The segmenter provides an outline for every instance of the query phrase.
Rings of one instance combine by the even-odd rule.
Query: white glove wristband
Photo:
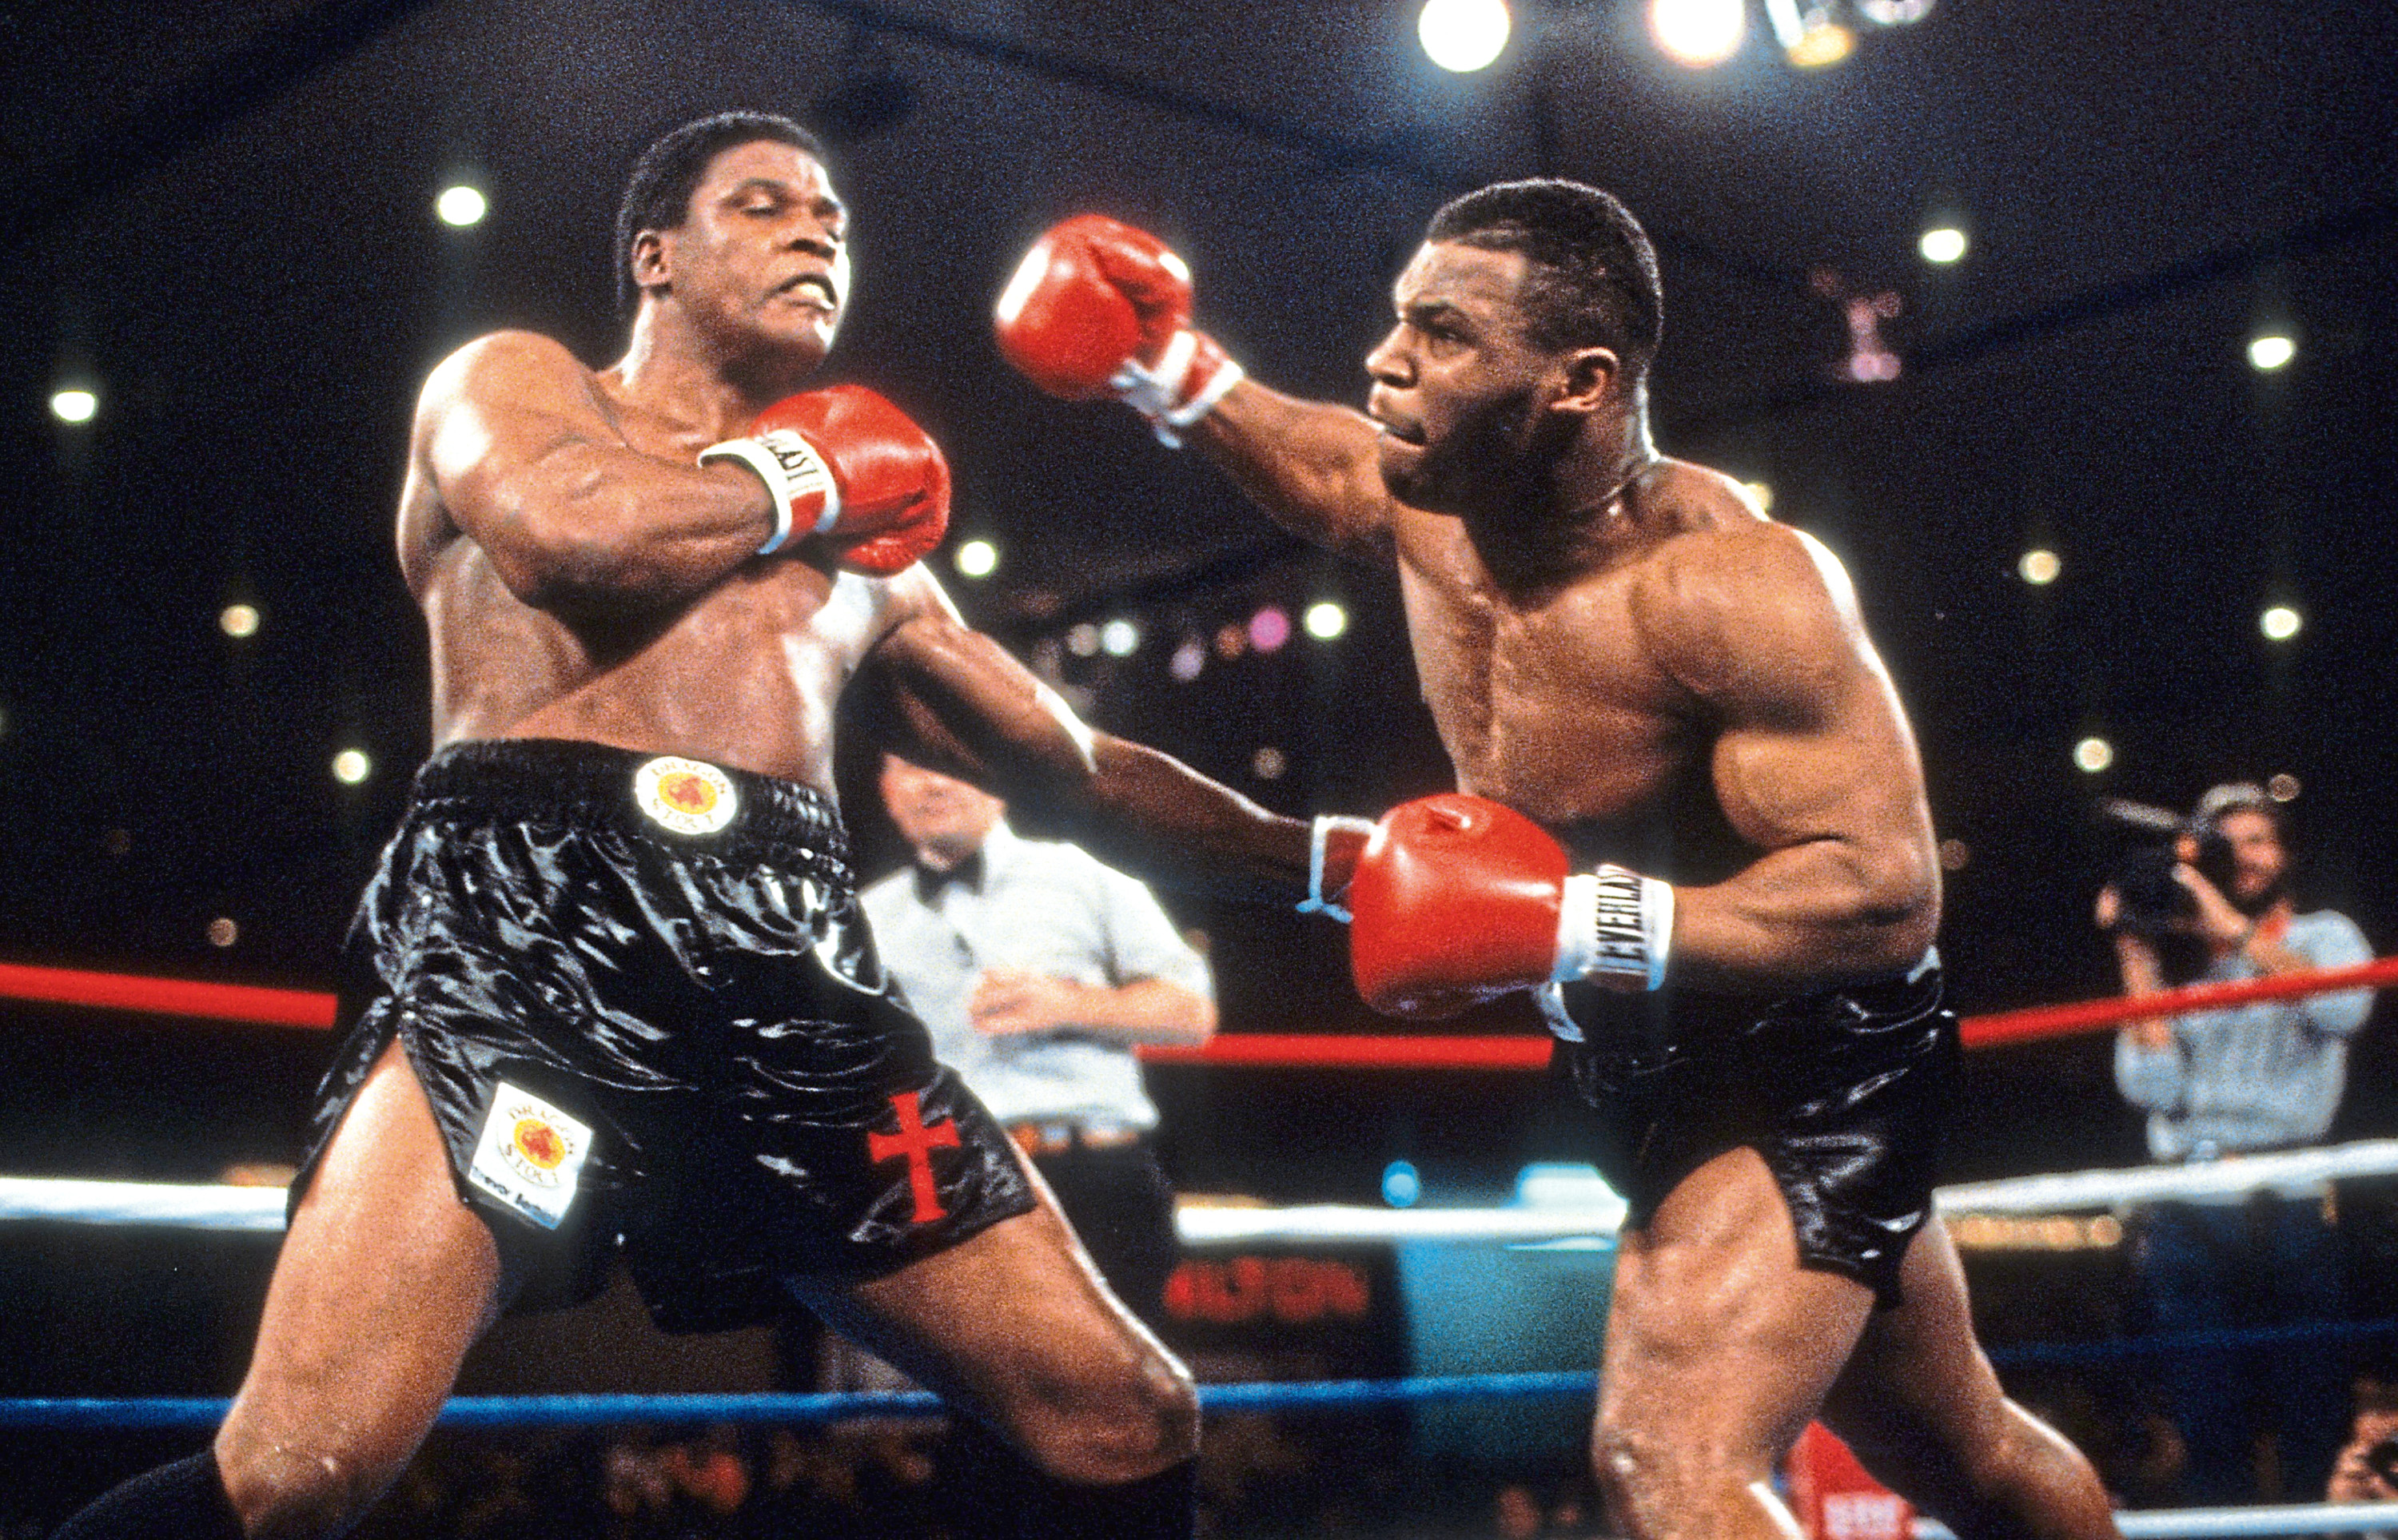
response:
[[[1187,397],[1181,394],[1199,347],[1199,336],[1187,327],[1175,334],[1153,368],[1142,366],[1137,358],[1126,360],[1109,382],[1119,396],[1149,420],[1162,444],[1178,449],[1181,441],[1177,431],[1202,420],[1246,375],[1242,367],[1229,356]]]
[[[1569,875],[1563,885],[1553,983],[1592,978],[1617,987],[1654,990],[1663,983],[1672,936],[1675,895],[1670,884],[1605,864],[1592,873]]]
[[[1375,828],[1373,822],[1360,818],[1342,815],[1318,815],[1312,823],[1309,886],[1307,898],[1296,906],[1299,913],[1322,913],[1340,922],[1348,923],[1353,917],[1347,909],[1323,895],[1323,878],[1329,836],[1336,829],[1357,833],[1370,837]]]
[[[702,465],[719,459],[737,459],[763,480],[775,506],[775,531],[756,554],[771,555],[786,544],[794,526],[794,504],[820,498],[821,503],[809,533],[824,534],[837,524],[842,507],[839,490],[829,466],[817,449],[795,430],[779,427],[755,436],[723,441],[703,449],[696,458]]]

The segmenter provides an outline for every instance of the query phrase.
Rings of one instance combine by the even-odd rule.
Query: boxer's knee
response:
[[[1171,1357],[1144,1344],[1144,1350],[1125,1355],[1060,1388],[1017,1420],[1017,1433],[1025,1455],[1046,1475],[1064,1482],[1090,1485],[1123,1483],[1153,1475],[1196,1455],[1200,1421],[1196,1392],[1187,1370]]]
[[[304,1540],[347,1533],[397,1477],[405,1458],[396,1459],[370,1440],[344,1437],[332,1428],[316,1428],[270,1434],[229,1423],[218,1437],[214,1453],[229,1502],[250,1540]]]
[[[1691,1515],[1726,1515],[1736,1507],[1748,1517],[1771,1489],[1771,1460],[1758,1449],[1687,1432],[1649,1428],[1602,1417],[1593,1426],[1590,1450],[1594,1475],[1609,1508],[1628,1533],[1638,1536],[1664,1533],[1667,1518],[1686,1521]],[[1751,1533],[1750,1525],[1736,1523],[1724,1533]]]

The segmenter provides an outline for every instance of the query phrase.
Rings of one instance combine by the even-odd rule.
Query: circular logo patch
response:
[[[566,1145],[558,1131],[545,1119],[530,1116],[519,1118],[513,1131],[512,1143],[519,1155],[526,1161],[544,1170],[553,1170],[564,1160],[568,1152]]]
[[[667,828],[687,835],[710,834],[724,828],[736,813],[738,802],[734,787],[724,772],[712,765],[678,757],[663,757],[645,762],[635,773],[636,798],[644,812]]]

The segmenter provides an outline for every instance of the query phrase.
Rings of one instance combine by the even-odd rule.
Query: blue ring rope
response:
[[[941,1415],[945,1408],[932,1392],[605,1394],[452,1397],[436,1422],[447,1428],[582,1427],[636,1424],[762,1424],[815,1426],[868,1416],[918,1419]],[[1207,1385],[1197,1387],[1202,1410],[1214,1413],[1393,1406],[1450,1401],[1538,1399],[1596,1395],[1596,1375],[1589,1371],[1435,1375],[1398,1379]],[[2398,1335],[2398,1319],[2364,1322],[2321,1321],[2273,1327],[2162,1333],[2098,1341],[2027,1344],[1989,1351],[1995,1364],[2068,1364],[2178,1353]],[[0,1399],[0,1429],[209,1429],[220,1424],[231,1402],[225,1398]]]

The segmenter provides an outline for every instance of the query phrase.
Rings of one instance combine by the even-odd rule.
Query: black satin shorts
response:
[[[340,1049],[319,1090],[309,1154],[293,1202],[367,1072],[395,1036],[402,1042],[443,1134],[462,1197],[490,1221],[522,1306],[565,1305],[596,1292],[620,1252],[661,1327],[707,1331],[765,1319],[788,1309],[787,1279],[846,1281],[881,1276],[1033,1206],[1010,1139],[950,1071],[936,1063],[926,1031],[889,988],[855,895],[843,826],[830,799],[797,783],[580,743],[502,741],[453,744],[423,767],[408,813],[362,899],[344,949]]]
[[[1679,1183],[1706,1161],[1734,1147],[1752,1148],[1765,1161],[1791,1213],[1802,1266],[1846,1275],[1872,1288],[1879,1307],[1900,1304],[1899,1270],[1908,1242],[1930,1216],[1937,1161],[1958,1069],[1959,1038],[1935,963],[1916,973],[1792,998],[1767,1005],[1668,995],[1623,996],[1583,984],[1567,986],[1562,1003],[1585,1040],[1557,1042],[1551,1067],[1596,1113],[1596,1165],[1628,1203],[1627,1225],[1641,1228]]]

